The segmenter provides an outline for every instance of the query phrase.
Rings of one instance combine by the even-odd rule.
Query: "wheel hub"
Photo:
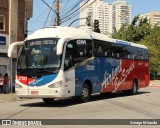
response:
[[[83,97],[87,97],[88,95],[88,89],[86,88],[84,88],[82,92]]]

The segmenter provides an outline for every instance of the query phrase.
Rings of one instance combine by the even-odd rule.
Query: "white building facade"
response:
[[[117,1],[113,3],[113,27],[115,27],[117,31],[121,28],[121,26],[125,25],[129,25],[131,22],[131,6],[127,4],[127,2],[123,0],[117,0]]]
[[[112,3],[105,3],[104,0],[90,0],[89,2],[85,1],[83,1],[80,5],[81,9],[80,10],[80,18],[85,18],[89,15],[91,15],[92,28],[86,25],[86,20],[80,20],[80,27],[81,29],[92,30],[93,28],[94,19],[95,20],[99,20],[99,26],[101,33],[103,33],[109,35],[113,33],[113,27],[115,26],[118,31],[122,24],[123,23],[127,24],[131,23],[131,6],[130,6],[124,1],[117,0],[116,2]],[[118,17],[122,16],[121,17],[121,18]],[[126,11],[123,11],[124,10]]]

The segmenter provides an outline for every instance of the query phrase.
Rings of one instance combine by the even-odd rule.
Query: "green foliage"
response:
[[[128,41],[136,43],[142,44],[148,47],[150,55],[150,62],[151,70],[152,70],[157,73],[160,72],[160,27],[156,26],[153,27],[155,28],[151,28],[151,26],[148,21],[147,18],[141,19],[139,17],[139,15],[135,17],[132,22],[130,26],[123,25],[119,31],[117,32],[115,27],[114,29],[114,34],[111,36],[114,38]]]
[[[132,42],[136,42],[135,43],[141,40],[142,39],[143,39],[148,35],[150,34],[151,29],[151,25],[149,24],[147,19],[146,18],[142,19],[139,19],[139,15],[135,17],[132,22],[131,25],[127,26],[128,25],[122,25],[122,26],[118,32],[117,32],[115,28],[114,29],[114,34],[112,34],[112,37],[118,39],[124,40]]]
[[[160,35],[159,37],[160,33],[160,27],[156,26],[151,30],[151,31],[149,35],[144,38],[146,39],[143,39],[137,43],[139,43],[142,44],[148,47],[150,55],[150,65],[152,70],[157,73],[160,72]]]

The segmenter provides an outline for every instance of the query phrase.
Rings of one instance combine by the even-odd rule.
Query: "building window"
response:
[[[0,31],[4,31],[5,27],[4,22],[5,24],[5,20],[4,16],[0,15]]]
[[[154,15],[154,17],[160,17],[160,15]]]

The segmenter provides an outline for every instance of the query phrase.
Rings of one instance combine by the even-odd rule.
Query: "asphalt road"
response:
[[[109,96],[103,97],[100,95],[96,95],[92,96],[92,98],[90,102],[84,103],[80,103],[76,101],[78,100],[72,99],[57,100],[51,105],[45,105],[41,99],[27,99],[15,101],[11,102],[12,101],[4,102],[0,102],[0,119],[36,119],[52,119],[53,122],[56,119],[127,119],[131,120],[138,119],[138,120],[143,119],[160,119],[160,99],[159,101],[160,93],[160,88],[155,88],[150,87],[139,90],[139,91],[137,95],[131,96],[120,93],[112,94]],[[154,125],[145,125],[141,126],[133,125],[126,125],[118,126],[110,125],[110,127],[129,128],[145,127],[143,128],[152,127],[156,128],[160,127],[158,125],[152,126]],[[63,124],[67,120],[59,120],[61,125],[56,127],[66,127],[65,128],[71,127],[75,128],[76,127],[80,127],[79,125],[77,126],[78,125],[67,126]],[[102,125],[100,126],[92,125],[85,126],[87,125],[83,125],[83,127],[109,127],[109,125]],[[100,123],[97,121],[103,121],[101,120],[90,120],[94,123]],[[122,121],[120,120],[111,120],[116,123],[118,121]],[[68,120],[70,121],[77,121],[75,120]],[[53,127],[51,125],[47,127]],[[82,121],[83,124],[83,120],[79,120]]]

